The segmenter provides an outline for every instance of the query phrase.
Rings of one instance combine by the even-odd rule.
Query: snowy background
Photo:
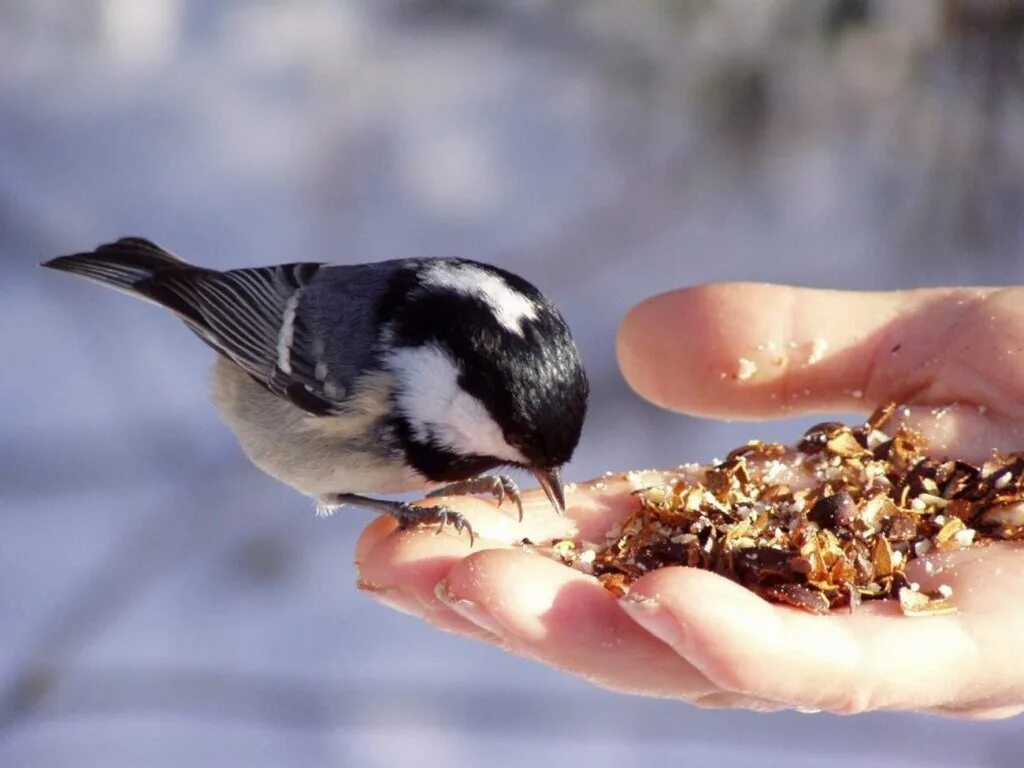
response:
[[[0,0],[0,547],[0,766],[467,766],[533,763],[812,766],[824,759],[875,766],[1019,766],[1024,760],[1024,733],[1018,721],[972,724],[890,714],[853,718],[708,712],[678,704],[620,697],[388,611],[355,591],[350,558],[364,515],[317,520],[309,503],[248,466],[206,399],[208,352],[168,314],[35,266],[46,258],[128,234],[144,235],[199,263],[227,267],[307,259],[357,262],[411,255],[460,255],[486,260],[523,273],[562,307],[582,346],[594,388],[591,419],[567,479],[584,479],[606,470],[708,459],[753,436],[791,440],[809,420],[730,425],[662,414],[630,393],[615,368],[612,339],[621,315],[644,296],[683,284],[738,279],[856,288],[1021,282],[1024,239],[1024,9],[1016,2],[783,1],[499,0]]]

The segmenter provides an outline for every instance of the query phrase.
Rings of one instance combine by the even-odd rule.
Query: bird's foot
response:
[[[469,537],[471,547],[475,541],[475,536],[469,521],[460,513],[445,505],[427,506],[418,506],[407,503],[376,499],[352,494],[333,494],[319,499],[318,514],[332,514],[339,507],[346,504],[359,506],[388,514],[395,518],[399,524],[399,529],[404,530],[414,526],[436,525],[438,534],[446,526],[450,526],[458,533],[465,531]]]
[[[471,493],[484,494],[492,494],[496,499],[499,507],[507,497],[516,504],[519,522],[523,521],[523,507],[518,486],[511,478],[503,475],[485,475],[479,477],[453,483],[434,490],[427,494],[427,498],[442,496]]]
[[[446,526],[450,526],[458,533],[465,531],[468,535],[471,547],[474,543],[475,537],[472,527],[464,515],[444,505],[432,506],[419,506],[408,504],[401,504],[391,513],[399,522],[399,529],[404,530],[414,526],[435,524],[437,528],[436,533],[439,534]]]

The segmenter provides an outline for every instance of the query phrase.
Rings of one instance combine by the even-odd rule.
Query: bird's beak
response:
[[[562,484],[558,468],[543,469],[539,468],[533,468],[532,472],[554,508],[559,515],[563,514],[565,507],[565,502]]]

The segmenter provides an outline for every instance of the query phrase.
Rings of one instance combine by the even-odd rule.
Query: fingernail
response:
[[[438,600],[458,615],[491,634],[501,637],[505,634],[505,628],[479,604],[473,601],[455,596],[450,590],[446,582],[441,581],[435,585],[434,592]]]
[[[673,648],[681,648],[685,646],[686,634],[684,629],[676,619],[656,598],[639,594],[630,594],[618,601],[626,614],[652,635]]]
[[[356,587],[361,591],[375,595],[384,595],[396,591],[391,588],[383,586],[363,578],[357,575]]]
[[[416,615],[405,604],[401,598],[401,592],[398,588],[384,586],[359,577],[356,582],[356,586],[358,590],[371,596],[379,602],[395,610],[411,615]]]

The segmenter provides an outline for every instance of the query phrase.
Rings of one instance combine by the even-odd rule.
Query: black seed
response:
[[[822,527],[831,529],[844,528],[850,525],[856,517],[857,507],[849,493],[842,491],[830,496],[823,497],[815,503],[808,513],[807,518]]]

